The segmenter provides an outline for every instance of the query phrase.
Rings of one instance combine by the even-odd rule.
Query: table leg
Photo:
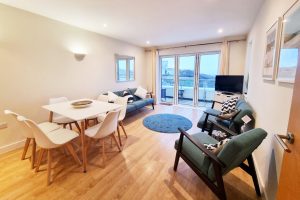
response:
[[[85,141],[85,120],[82,120],[81,123],[81,135],[80,133],[81,141],[82,154],[83,166],[83,172],[86,173],[87,158],[86,154]]]
[[[50,111],[49,118],[49,122],[52,122],[53,120],[53,113],[54,112]]]

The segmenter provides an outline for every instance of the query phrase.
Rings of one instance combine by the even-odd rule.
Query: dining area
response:
[[[108,102],[107,98],[103,98],[104,95],[100,95],[96,100],[88,99],[69,100],[65,97],[53,98],[49,99],[49,103],[40,107],[49,113],[49,121],[38,123],[20,114],[10,110],[4,110],[4,114],[10,116],[20,128],[20,133],[26,138],[25,143],[21,157],[23,161],[29,153],[28,151],[31,146],[31,155],[29,155],[32,170],[37,174],[40,170],[41,165],[46,159],[47,177],[47,186],[54,182],[56,177],[53,171],[53,164],[55,160],[57,152],[62,153],[66,157],[70,156],[80,170],[80,173],[86,174],[89,168],[88,163],[89,157],[88,153],[90,149],[100,148],[102,165],[105,169],[106,149],[107,141],[110,141],[110,147],[117,152],[121,152],[123,147],[121,136],[121,130],[123,131],[123,135],[127,136],[122,122],[126,115],[127,97],[119,97],[113,102]],[[94,122],[91,125],[90,121]]]

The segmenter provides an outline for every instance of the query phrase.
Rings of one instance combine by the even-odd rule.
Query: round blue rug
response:
[[[152,115],[145,118],[143,121],[144,126],[151,130],[158,132],[165,133],[179,133],[178,127],[186,131],[187,130],[189,130],[192,126],[192,122],[188,119],[180,115],[170,114],[155,114],[157,115]]]

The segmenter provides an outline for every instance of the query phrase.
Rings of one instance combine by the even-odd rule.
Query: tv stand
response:
[[[234,95],[234,93],[230,92],[221,92],[222,94],[227,95]]]
[[[214,100],[219,102],[223,102],[229,99],[236,97],[240,97],[243,95],[239,93],[224,92],[220,91],[216,91],[215,93]],[[221,108],[221,104],[215,104],[215,107],[214,108],[218,110],[222,109]]]

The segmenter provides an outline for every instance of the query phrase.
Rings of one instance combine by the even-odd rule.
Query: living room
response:
[[[297,158],[297,142],[292,143],[289,134],[283,142],[279,139],[289,131],[296,135],[298,130],[290,131],[291,121],[300,118],[293,111],[298,100],[295,96],[299,76],[290,81],[280,77],[282,61],[286,56],[279,46],[284,44],[286,30],[296,30],[293,34],[298,36],[299,24],[288,23],[299,11],[299,0],[248,0],[210,1],[206,0],[182,2],[166,1],[73,1],[19,1],[0,0],[0,64],[2,71],[0,82],[1,95],[0,114],[0,172],[1,178],[0,199],[43,199],[47,198],[70,199],[212,199],[296,199],[300,197],[297,187],[298,176],[285,176],[286,171],[292,171],[299,162]],[[236,97],[247,106],[235,105],[236,112],[226,119],[229,123],[234,123],[234,118],[240,116],[241,126],[226,126],[235,134],[242,135],[250,131],[263,129],[268,135],[248,154],[246,165],[255,171],[255,175],[235,166],[221,176],[222,181],[203,178],[183,157],[178,146],[180,136],[187,138],[182,132],[192,136],[199,133],[209,135],[215,125],[208,116],[212,105],[222,107],[213,101],[225,102]],[[22,130],[44,122],[48,126],[76,135],[66,148],[45,147],[34,136],[36,144],[28,144]],[[117,109],[121,109],[114,134],[110,134],[111,139],[100,139],[100,143],[90,137],[94,128],[102,125]],[[66,97],[68,106],[78,100],[92,101],[86,108],[74,108],[72,112],[61,110],[55,104],[50,104],[50,99]],[[272,57],[270,70],[265,70],[268,64],[268,41],[275,29],[274,44],[271,48]],[[56,115],[65,113],[68,118],[74,119],[68,123],[59,123],[59,128],[54,124]],[[211,160],[220,156],[207,148]],[[283,177],[287,177],[294,187],[287,188]],[[127,95],[125,105],[121,108],[122,100],[116,99]],[[291,165],[286,164],[290,154],[294,160]],[[19,159],[27,146],[28,150],[23,160]],[[15,118],[10,115],[14,112],[21,116]],[[52,154],[42,153],[43,149],[48,152],[53,148]],[[176,167],[176,155],[181,156]],[[242,114],[246,110],[251,110],[250,114]],[[224,180],[225,187],[219,187]],[[216,128],[215,133],[223,128]],[[250,165],[252,158],[254,166]]]

